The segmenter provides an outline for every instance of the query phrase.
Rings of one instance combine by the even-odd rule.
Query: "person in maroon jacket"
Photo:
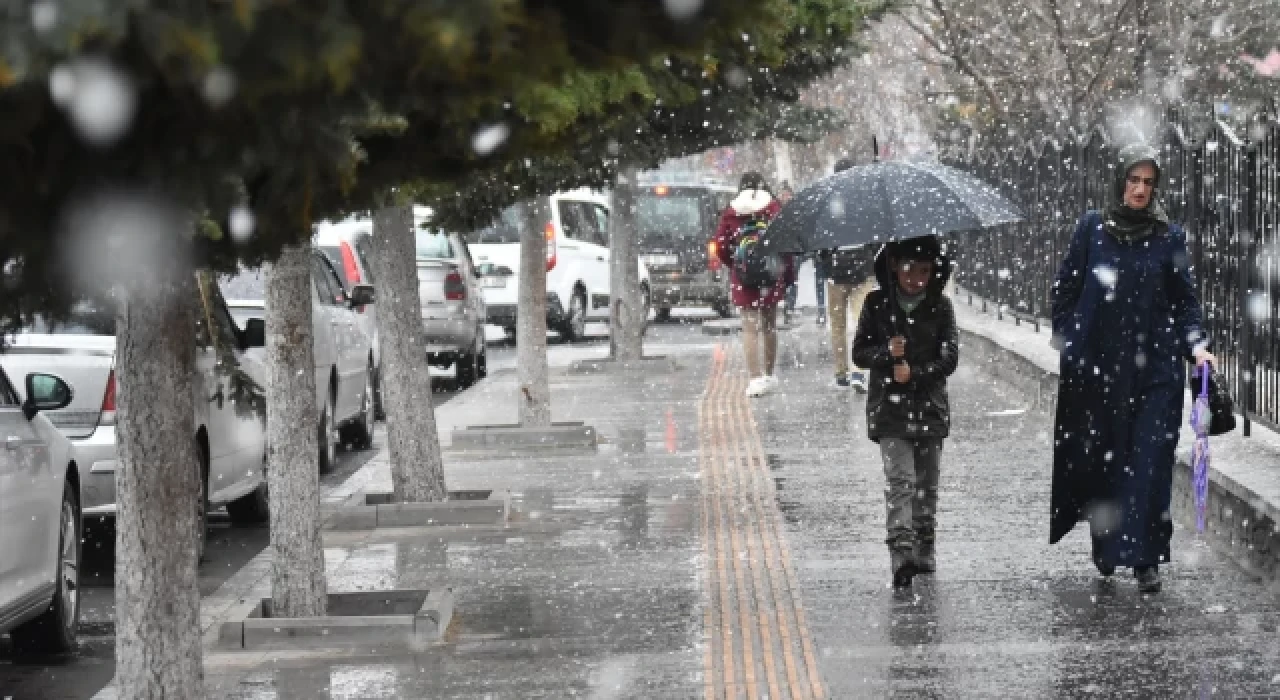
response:
[[[777,355],[777,306],[784,300],[786,290],[795,278],[794,260],[786,255],[784,271],[771,287],[761,289],[746,287],[739,282],[733,263],[733,256],[742,227],[755,216],[771,221],[782,208],[759,173],[750,172],[742,175],[737,196],[722,213],[715,237],[716,252],[722,263],[731,271],[731,301],[741,311],[743,336],[747,366],[750,378],[746,393],[753,397],[764,395],[777,387],[778,381],[773,374]]]

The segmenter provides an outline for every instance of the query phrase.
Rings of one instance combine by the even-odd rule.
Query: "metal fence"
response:
[[[1162,131],[1159,144],[1164,161],[1162,193],[1170,218],[1184,226],[1213,349],[1245,415],[1246,435],[1250,414],[1273,427],[1280,425],[1280,167],[1280,127],[1272,120],[1251,130],[1252,140],[1243,139],[1219,121],[1193,137],[1185,124],[1172,117]],[[1050,287],[1078,219],[1086,210],[1104,207],[1106,188],[1112,185],[1116,145],[1101,128],[1065,142],[1048,141],[1016,153],[982,154],[969,161],[950,162],[991,182],[1022,208],[1028,220],[978,237],[965,237],[956,247],[957,283],[1017,322],[1032,323],[1040,331],[1050,313]]]

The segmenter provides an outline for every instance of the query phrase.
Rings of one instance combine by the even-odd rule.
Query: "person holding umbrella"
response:
[[[946,380],[957,369],[959,353],[958,333],[954,309],[944,290],[953,268],[938,238],[932,235],[893,242],[883,246],[874,261],[879,287],[868,295],[859,318],[852,355],[857,364],[870,368],[870,385],[866,408],[868,437],[880,446],[887,482],[887,544],[890,550],[892,582],[895,588],[909,587],[915,574],[934,572],[936,518],[941,450],[951,427]]]
[[[787,288],[794,278],[794,265],[791,255],[784,256],[784,268],[771,285],[761,288],[746,284],[741,279],[734,258],[744,231],[772,220],[782,208],[759,173],[749,171],[741,177],[738,194],[723,211],[715,236],[715,249],[720,260],[730,271],[731,301],[741,312],[743,342],[750,381],[745,393],[751,397],[759,397],[774,390],[778,384],[774,371],[777,353],[777,307],[784,299]]]
[[[1172,474],[1182,412],[1186,362],[1215,363],[1201,325],[1202,311],[1196,294],[1183,230],[1167,218],[1158,200],[1161,171],[1158,152],[1143,144],[1121,149],[1105,211],[1089,211],[1079,220],[1052,290],[1053,341],[1060,352],[1060,380],[1055,422],[1050,541],[1057,544],[1082,518],[1090,524],[1093,562],[1102,576],[1110,576],[1118,565],[1132,567],[1141,593],[1160,591],[1159,564],[1170,560]]]

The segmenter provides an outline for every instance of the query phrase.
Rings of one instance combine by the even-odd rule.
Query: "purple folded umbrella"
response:
[[[1194,401],[1190,422],[1196,436],[1192,451],[1193,481],[1193,490],[1196,513],[1197,530],[1203,533],[1205,522],[1205,514],[1208,490],[1210,453],[1209,446],[1209,429],[1211,418],[1208,396],[1208,388],[1210,369],[1207,364],[1201,368],[1201,391]]]

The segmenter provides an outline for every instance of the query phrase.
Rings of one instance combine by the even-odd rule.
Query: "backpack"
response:
[[[757,216],[750,216],[740,228],[733,257],[733,268],[739,284],[746,288],[765,289],[773,287],[781,276],[784,267],[780,256],[767,250],[767,245],[761,240],[768,225],[767,219]]]

